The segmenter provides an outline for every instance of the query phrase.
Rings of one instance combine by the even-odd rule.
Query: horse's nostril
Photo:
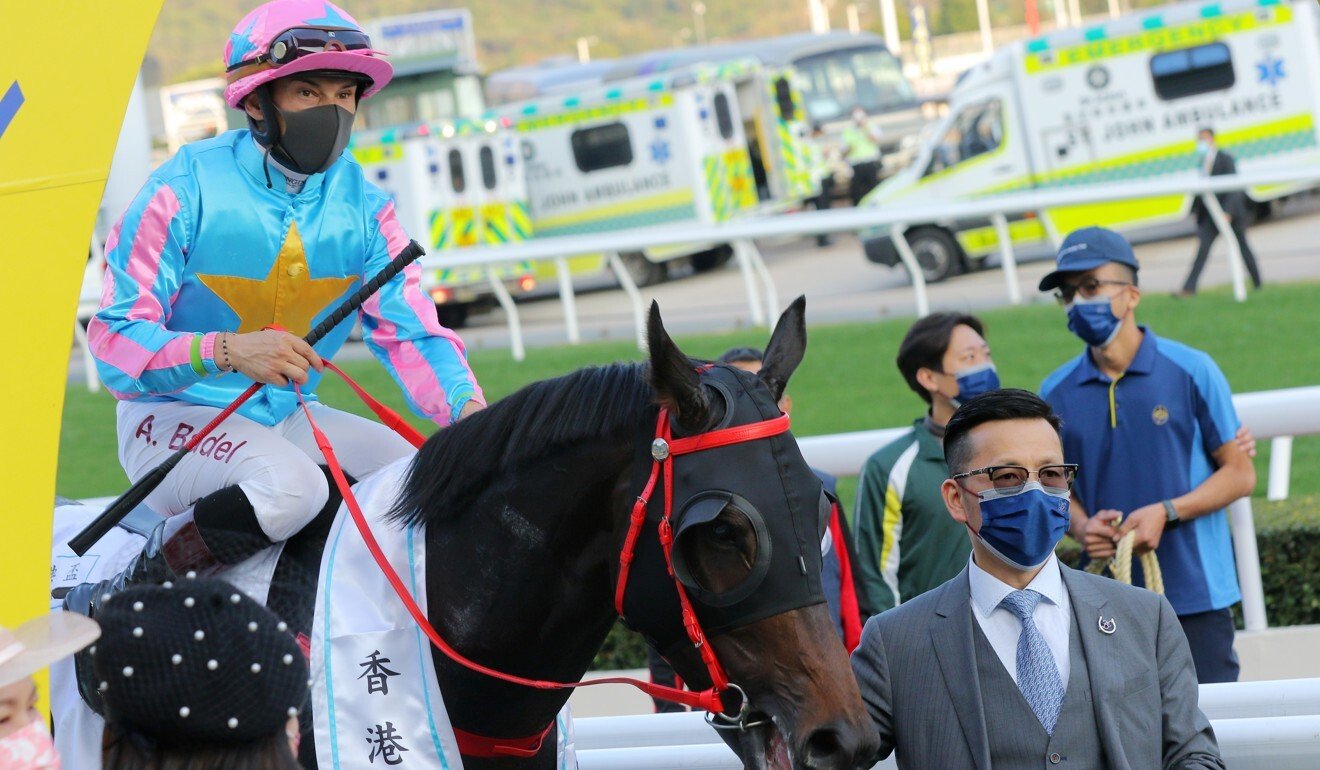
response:
[[[850,742],[839,729],[831,727],[814,730],[805,741],[803,754],[806,766],[815,770],[832,770],[852,767],[852,748],[848,746]]]

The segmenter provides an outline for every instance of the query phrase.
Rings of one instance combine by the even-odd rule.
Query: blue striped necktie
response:
[[[1065,690],[1052,653],[1044,637],[1036,625],[1033,615],[1034,610],[1044,596],[1035,590],[1016,590],[1007,595],[999,605],[1014,614],[1022,624],[1022,632],[1019,638],[1016,652],[1017,682],[1021,692],[1047,733],[1052,736],[1063,702]]]

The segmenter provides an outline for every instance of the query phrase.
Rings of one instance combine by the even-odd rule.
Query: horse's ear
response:
[[[698,430],[708,422],[710,406],[698,375],[690,359],[682,353],[664,328],[657,302],[652,302],[648,324],[648,344],[651,368],[651,378],[659,403],[670,410],[675,416],[679,425],[690,430]]]
[[[800,295],[781,315],[765,351],[762,367],[758,375],[770,389],[776,401],[782,398],[789,379],[803,359],[806,345],[805,310],[805,297]]]

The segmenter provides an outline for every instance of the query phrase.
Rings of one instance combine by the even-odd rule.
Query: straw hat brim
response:
[[[79,614],[68,612],[53,612],[28,621],[12,631],[12,641],[21,646],[21,652],[0,662],[0,688],[15,683],[80,650],[94,642],[100,635],[100,627],[92,620]]]

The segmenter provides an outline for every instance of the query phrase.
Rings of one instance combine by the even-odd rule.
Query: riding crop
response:
[[[261,382],[255,382],[205,426],[194,434],[187,443],[155,468],[148,472],[115,500],[88,526],[68,542],[69,547],[79,556],[83,555],[161,484],[170,471],[212,431],[239,407],[264,386]],[[416,241],[412,241],[389,264],[335,309],[303,338],[308,345],[315,345],[343,320],[356,311],[382,286],[391,280],[406,267],[426,253]]]

